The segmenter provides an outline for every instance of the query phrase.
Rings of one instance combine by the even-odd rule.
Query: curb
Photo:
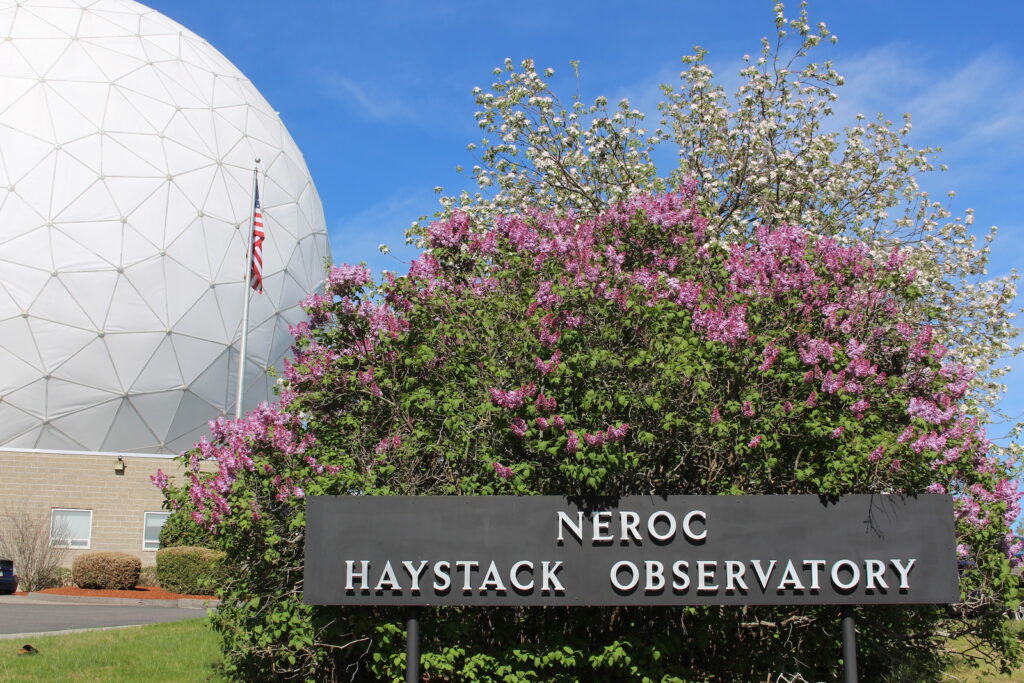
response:
[[[14,634],[0,634],[0,641],[7,640],[19,640],[39,637],[60,636],[70,634],[97,631],[102,631],[117,630],[133,628],[140,628],[148,624],[142,624],[138,625],[126,625],[99,627],[82,628],[53,631],[48,631]]]
[[[220,601],[216,599],[192,598],[166,599],[152,599],[105,597],[66,595],[31,592],[24,596],[29,599],[52,602],[94,604],[101,604],[123,606],[175,607],[196,609],[213,608],[217,607]]]

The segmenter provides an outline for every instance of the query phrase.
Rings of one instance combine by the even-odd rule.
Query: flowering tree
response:
[[[1020,496],[965,403],[973,371],[949,358],[930,320],[921,320],[916,275],[899,248],[882,255],[861,242],[845,242],[786,223],[761,225],[749,238],[722,239],[703,212],[697,181],[685,181],[677,192],[634,195],[586,218],[527,207],[486,220],[458,210],[424,230],[425,250],[404,275],[373,282],[365,266],[338,266],[329,273],[327,293],[306,299],[309,321],[295,327],[295,357],[287,363],[279,402],[238,421],[221,420],[190,455],[187,489],[171,496],[216,533],[238,571],[226,582],[214,624],[223,633],[229,671],[239,678],[270,672],[282,679],[401,679],[402,662],[401,614],[393,610],[312,607],[301,604],[304,497],[311,494],[567,495],[953,492],[961,554],[972,559],[961,580],[966,603],[952,613],[929,606],[864,609],[859,621],[868,678],[913,671],[916,680],[942,668],[939,629],[967,635],[999,657],[1014,657],[1014,641],[1002,632],[1002,611],[1015,592],[1007,556]],[[773,673],[827,676],[835,660],[837,608],[442,609],[429,611],[423,661],[434,681],[752,680]],[[217,473],[199,472],[203,457],[218,462]]]
[[[880,254],[899,244],[917,273],[920,314],[935,322],[935,334],[956,358],[975,367],[970,401],[992,410],[1006,390],[998,379],[1009,370],[999,360],[1020,350],[1012,345],[1018,331],[1007,314],[1016,294],[1016,275],[984,280],[994,228],[979,242],[970,232],[975,211],[953,218],[948,207],[922,190],[917,177],[937,170],[938,148],[916,148],[906,141],[912,127],[909,113],[898,128],[881,116],[871,122],[860,116],[841,132],[832,109],[844,80],[829,62],[812,61],[812,52],[823,42],[836,42],[824,22],[812,27],[803,1],[798,18],[786,18],[782,3],[775,4],[775,37],[762,39],[760,55],[745,55],[738,88],[730,98],[706,62],[704,49],[685,59],[679,86],[664,85],[659,128],[646,130],[644,114],[624,100],[611,109],[603,96],[588,105],[576,97],[564,105],[549,82],[554,70],[538,71],[529,59],[518,68],[510,59],[494,75],[504,77],[487,90],[476,88],[477,120],[486,137],[469,149],[478,150],[479,164],[470,169],[481,191],[441,199],[446,207],[487,215],[528,204],[592,215],[640,190],[661,192],[688,177],[699,180],[699,199],[715,236],[750,236],[761,225],[801,224],[816,232],[860,240]],[[679,168],[661,176],[650,155],[658,145],[671,145],[678,152]]]

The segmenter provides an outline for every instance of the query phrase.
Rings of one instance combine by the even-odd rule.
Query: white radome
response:
[[[267,236],[263,249],[265,293],[252,296],[244,406],[273,398],[273,379],[266,370],[279,364],[292,342],[287,327],[305,317],[297,302],[322,284],[328,249],[322,206],[301,154],[279,118],[249,80],[207,42],[164,15],[130,0],[0,0],[0,447],[131,452],[172,452],[187,448],[208,430],[207,421],[225,413],[233,416],[253,163],[261,158],[261,196]]]

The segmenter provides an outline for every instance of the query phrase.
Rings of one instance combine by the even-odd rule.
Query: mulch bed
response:
[[[44,589],[38,592],[49,594],[75,596],[86,596],[120,598],[172,600],[183,598],[214,599],[213,596],[189,595],[174,593],[158,587],[139,586],[134,589],[128,590],[86,589],[72,586],[68,587]]]

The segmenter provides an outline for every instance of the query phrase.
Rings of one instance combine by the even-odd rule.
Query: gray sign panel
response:
[[[689,496],[576,499],[548,496],[522,497],[312,497],[308,500],[304,599],[307,604],[354,605],[628,605],[875,604],[947,603],[959,600],[951,497],[947,495],[896,496],[854,495],[829,499],[813,496]]]

